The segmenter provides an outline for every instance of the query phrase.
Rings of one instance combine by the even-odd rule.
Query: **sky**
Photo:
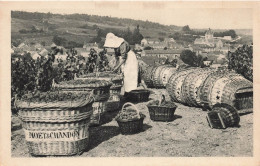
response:
[[[146,20],[160,23],[166,25],[175,25],[180,26],[189,25],[192,29],[201,28],[224,29],[252,29],[253,23],[253,16],[252,9],[248,8],[191,8],[175,7],[166,3],[159,2],[151,4],[152,3],[142,3],[134,2],[130,3],[104,2],[97,2],[93,3],[89,3],[85,5],[77,6],[73,8],[67,9],[67,10],[61,6],[53,6],[49,8],[34,8],[23,10],[26,11],[50,12],[53,13],[66,14],[81,13],[95,15],[116,17],[123,18],[128,18],[142,20]]]

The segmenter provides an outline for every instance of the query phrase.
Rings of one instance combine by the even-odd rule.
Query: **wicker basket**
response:
[[[167,85],[166,88],[169,94],[173,101],[181,103],[185,103],[184,99],[182,92],[182,85],[187,75],[192,72],[196,72],[195,71],[196,68],[191,68],[177,72],[171,76]]]
[[[16,101],[15,104],[19,110],[18,114],[22,121],[24,131],[26,140],[29,150],[32,155],[45,155],[43,156],[50,155],[56,156],[63,155],[74,155],[83,153],[86,148],[88,144],[89,136],[88,128],[90,120],[92,113],[92,104],[94,100],[90,95],[89,98],[83,100],[77,101],[60,101],[47,103],[43,102],[36,102]]]
[[[171,66],[169,66],[163,69],[162,70],[160,74],[160,81],[159,85],[164,88],[165,88],[168,82],[171,75],[176,72],[176,68]]]
[[[228,127],[234,127],[239,125],[240,118],[238,113],[236,109],[233,107],[227,104],[223,103],[219,104],[217,104],[213,106],[212,111],[210,111],[207,115],[207,120],[211,128],[219,128],[224,129]]]
[[[90,126],[95,125],[99,125],[100,123],[101,116],[107,111],[106,104],[106,102],[94,102],[92,105],[93,113],[90,119]]]
[[[201,106],[201,104],[200,99],[198,95],[199,91],[202,86],[202,85],[206,78],[213,70],[207,69],[199,69],[199,70],[195,72],[189,73],[185,79],[183,84],[182,87],[182,93],[184,98],[183,99],[187,105],[188,104],[190,106]]]
[[[93,83],[80,84],[77,84],[79,85],[73,83],[73,80],[60,82],[61,83],[57,84],[53,83],[52,87],[54,88],[52,89],[56,89],[69,92],[83,91],[88,92],[93,92],[95,100],[96,101],[107,101],[110,95],[110,91],[109,91],[112,84],[111,82],[102,80],[94,80],[96,79],[90,80],[92,79],[88,80],[86,79],[82,81],[92,81]]]
[[[174,119],[174,114],[177,107],[178,106],[172,107],[161,106],[153,105],[149,105],[147,106],[148,108],[151,120],[158,121],[165,121],[163,122],[173,121]]]
[[[150,93],[150,91],[148,90],[143,89],[139,89],[137,90],[133,90],[129,92],[127,96],[127,100],[130,102],[138,103],[140,102],[144,102],[148,101]]]
[[[240,90],[241,89],[245,89],[252,90],[253,86],[251,82],[247,80],[240,75],[232,72],[226,72],[224,73],[220,72],[216,72],[209,76],[204,83],[200,93],[202,102],[207,104],[208,106],[212,108],[212,106],[218,103],[225,103],[235,107],[236,103],[236,92]]]
[[[110,87],[110,95],[116,94],[114,95],[120,95],[121,93],[121,91],[122,85],[118,85],[116,86],[114,85]]]
[[[147,86],[147,87],[152,88],[153,86],[153,82],[151,78],[152,78],[152,74],[155,69],[155,67],[149,66],[145,72],[144,71],[143,77],[144,81]]]
[[[253,89],[241,89],[237,91],[235,95],[235,107],[237,110],[241,110],[253,108]]]
[[[140,116],[140,113],[137,107],[133,104],[129,102],[128,102],[123,105],[122,110],[125,110],[126,108],[126,106],[131,106],[136,110],[139,117],[139,119],[130,121],[120,120],[122,119],[116,119],[117,122],[119,126],[120,130],[122,134],[134,134],[140,132],[143,128],[143,121],[145,117],[144,115]]]
[[[163,66],[158,66],[154,72],[153,75],[153,80],[152,78],[153,84],[153,86],[156,88],[162,88],[162,85],[160,83],[161,78],[160,75],[163,69],[164,69],[170,66],[166,65],[168,66],[164,65],[161,65]]]
[[[120,109],[120,105],[121,105],[120,101],[112,101],[110,100],[106,102],[106,110],[109,112],[116,111],[114,110],[119,110]]]

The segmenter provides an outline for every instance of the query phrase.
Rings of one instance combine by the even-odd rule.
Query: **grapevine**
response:
[[[251,81],[253,81],[253,46],[243,45],[243,46],[238,48],[235,52],[229,52],[228,54],[229,62],[229,66],[228,64],[229,69],[233,69],[234,70],[238,73],[242,75],[247,79]]]

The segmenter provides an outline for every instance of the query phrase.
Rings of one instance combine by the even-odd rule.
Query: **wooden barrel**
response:
[[[163,66],[158,66],[154,72],[153,79],[153,86],[156,88],[162,88],[163,87],[160,83],[160,77],[162,70],[165,70],[163,69],[168,68],[168,65],[161,65]]]
[[[163,68],[161,71],[160,76],[160,80],[159,84],[160,86],[165,88],[167,83],[168,83],[168,81],[171,75],[176,72],[176,68],[172,66],[170,66]]]
[[[173,101],[177,102],[184,103],[183,98],[181,92],[181,88],[184,80],[187,75],[188,74],[194,71],[195,68],[188,68],[188,69],[177,72],[173,74],[172,75],[169,80],[166,86],[166,88],[169,94]]]
[[[182,87],[183,99],[185,102],[187,104],[191,106],[200,106],[200,99],[198,95],[198,92],[202,85],[204,81],[211,72],[213,72],[213,70],[211,69],[205,68],[207,69],[199,69],[195,72],[189,73],[185,79]]]
[[[151,80],[152,74],[153,69],[154,71],[154,67],[150,66],[148,67],[147,68],[147,69],[142,76],[144,81],[148,88],[149,86],[149,88],[153,87],[153,81]]]

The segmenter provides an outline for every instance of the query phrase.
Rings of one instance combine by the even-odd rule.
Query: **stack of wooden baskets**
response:
[[[153,67],[151,66],[147,67],[146,72],[145,70],[142,76],[142,77],[144,81],[149,88],[165,88],[171,75],[175,73],[176,72],[176,68],[170,65],[162,65],[160,66]]]
[[[109,72],[104,72],[100,73],[91,73],[74,79],[77,80],[85,80],[83,79],[92,80],[103,80],[107,81],[112,82],[112,86],[110,88],[110,96],[108,100],[105,104],[106,109],[107,111],[111,111],[118,110],[120,107],[121,89],[123,85],[123,76],[121,75]]]
[[[93,96],[95,100],[95,101],[92,106],[93,108],[93,114],[91,118],[91,125],[99,125],[101,116],[105,113],[106,109],[106,103],[110,96],[110,88],[112,84],[110,81],[95,79],[77,79],[73,80],[60,82],[59,84],[53,84],[53,89],[56,89],[68,92],[93,92]]]
[[[253,98],[253,84],[240,75],[230,71],[218,71],[214,69],[206,68],[207,69],[197,68],[189,68],[177,72],[172,75],[169,80],[166,88],[170,96],[173,101],[182,103],[191,106],[195,106],[202,107],[206,105],[212,108],[212,106],[218,103],[225,103],[234,106],[238,109],[252,108]]]
[[[72,155],[79,154],[83,153],[86,148],[88,144],[89,138],[89,132],[88,130],[89,126],[90,118],[92,114],[92,104],[94,100],[93,96],[89,93],[80,94],[76,94],[65,92],[43,92],[38,95],[24,95],[22,99],[18,99],[15,104],[19,111],[18,114],[22,121],[22,125],[25,133],[25,137],[29,150],[32,155],[52,155],[56,156],[61,155]]]

